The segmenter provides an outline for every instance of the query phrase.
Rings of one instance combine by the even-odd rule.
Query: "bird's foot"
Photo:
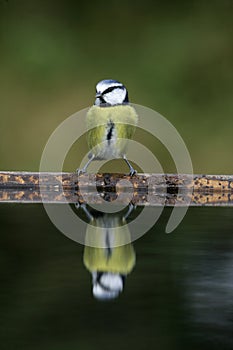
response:
[[[130,173],[129,174],[131,177],[137,174],[137,172],[134,168],[130,168]]]
[[[91,221],[93,220],[93,216],[92,215],[87,208],[86,203],[83,202],[83,203],[78,202],[76,203],[75,204],[76,209],[80,209],[83,210],[83,211],[85,214],[88,220]]]
[[[86,171],[83,167],[82,169],[77,168],[76,171],[77,175],[79,176],[85,173],[86,173]]]

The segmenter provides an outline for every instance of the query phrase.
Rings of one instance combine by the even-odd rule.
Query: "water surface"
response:
[[[0,277],[1,281],[0,296],[0,327],[1,349],[43,349],[47,350],[78,349],[92,349],[96,347],[102,349],[146,349],[152,348],[164,350],[185,349],[233,349],[233,231],[232,208],[190,208],[181,225],[171,234],[164,234],[165,228],[171,209],[167,207],[153,229],[133,244],[136,256],[136,264],[126,279],[124,289],[119,298],[106,302],[95,300],[92,295],[92,281],[90,272],[85,268],[83,261],[84,247],[61,234],[51,223],[41,205],[31,205],[5,204],[1,206],[0,265]]]

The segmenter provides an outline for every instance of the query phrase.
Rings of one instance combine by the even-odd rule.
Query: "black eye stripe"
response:
[[[113,86],[111,87],[110,87],[105,90],[104,89],[103,95],[112,91],[115,89],[124,89],[124,86]]]

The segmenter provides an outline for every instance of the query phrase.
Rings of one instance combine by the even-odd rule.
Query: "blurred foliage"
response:
[[[7,170],[38,170],[41,154],[47,140],[54,129],[68,116],[93,103],[96,81],[110,77],[124,82],[128,89],[131,102],[140,104],[153,108],[170,120],[180,133],[186,143],[191,155],[195,173],[233,173],[231,161],[233,145],[232,131],[233,123],[233,41],[232,0],[148,1],[129,0],[88,2],[83,1],[19,0],[0,0],[0,74],[1,78],[0,91],[1,100],[0,115],[0,168]],[[171,171],[171,162],[163,150],[157,149],[156,153],[165,171]],[[78,166],[74,151],[65,170],[73,170]]]

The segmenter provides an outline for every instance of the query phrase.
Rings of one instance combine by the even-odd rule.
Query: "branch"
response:
[[[135,204],[156,206],[160,205],[173,206],[175,205],[184,206],[191,201],[191,205],[196,206],[209,205],[214,206],[218,205],[233,206],[233,175],[207,175],[167,174],[137,174],[132,177],[122,174],[83,174],[79,176],[75,173],[54,173],[20,172],[6,172],[0,172],[0,202],[35,203],[40,202],[51,203],[66,203],[87,202],[91,204],[98,204],[104,201],[114,202],[117,198],[117,202],[125,205],[131,201]]]

